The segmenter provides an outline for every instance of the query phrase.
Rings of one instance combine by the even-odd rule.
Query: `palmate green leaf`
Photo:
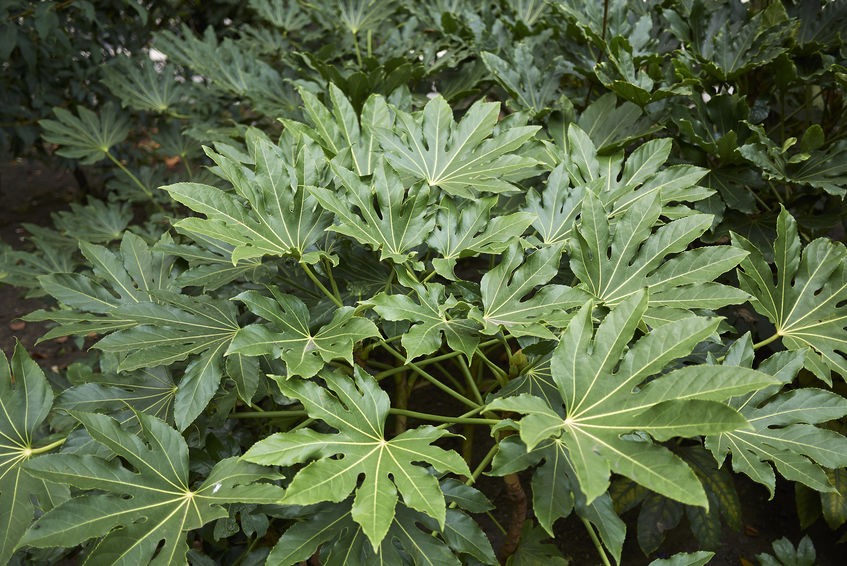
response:
[[[611,497],[606,492],[588,505],[579,489],[566,447],[560,438],[544,440],[530,451],[518,437],[513,435],[500,440],[489,474],[499,476],[517,472],[544,461],[534,472],[531,480],[533,504],[533,511],[541,526],[550,536],[554,536],[553,525],[557,519],[569,516],[573,510],[581,517],[589,521],[597,528],[606,548],[611,554],[616,563],[620,562],[626,527],[613,508]]]
[[[565,71],[564,61],[561,55],[545,60],[538,61],[534,54],[537,50],[537,41],[529,41],[534,38],[531,36],[517,45],[507,56],[508,61],[490,52],[481,52],[481,59],[488,70],[514,101],[514,106],[521,110],[527,110],[534,116],[542,116],[548,112],[550,107],[558,96],[559,82]],[[551,34],[544,34],[549,42]],[[540,7],[546,6],[539,2]]]
[[[359,524],[376,552],[392,527],[399,491],[405,505],[435,519],[440,528],[444,528],[446,517],[444,496],[435,477],[415,462],[431,465],[438,471],[470,476],[468,466],[457,453],[436,447],[432,444],[449,433],[430,426],[409,429],[389,440],[385,437],[384,427],[389,407],[389,398],[372,377],[355,366],[353,380],[336,372],[325,371],[320,374],[328,386],[326,390],[312,381],[276,379],[282,393],[300,401],[311,418],[321,420],[338,431],[335,435],[307,429],[275,434],[254,444],[242,458],[252,462],[286,466],[311,462],[294,476],[282,502],[294,505],[307,505],[324,501],[342,501],[355,489],[351,517]],[[357,486],[360,475],[365,475],[361,485]]]
[[[561,397],[555,410],[539,398],[527,395],[495,400],[488,407],[529,414],[519,422],[521,438],[530,450],[548,438],[560,438],[568,451],[580,489],[589,504],[608,490],[610,470],[625,476],[653,491],[687,504],[707,506],[706,495],[691,469],[678,457],[665,448],[653,443],[646,434],[660,442],[676,436],[695,436],[715,429],[722,432],[746,426],[746,420],[733,409],[719,401],[732,395],[755,390],[775,382],[770,376],[753,370],[704,366],[687,366],[655,378],[644,385],[645,380],[663,370],[670,362],[691,352],[694,346],[711,335],[720,323],[718,318],[690,317],[675,321],[655,329],[624,351],[647,308],[648,294],[642,291],[632,295],[611,311],[595,333],[591,321],[592,303],[584,305],[563,334],[552,358],[552,373]],[[637,430],[641,435],[623,437]]]
[[[497,564],[496,558],[487,538],[477,523],[459,510],[448,508],[443,529],[431,518],[400,503],[385,537],[375,550],[369,543],[361,525],[354,521],[350,502],[320,505],[317,509],[306,508],[301,521],[286,530],[268,557],[268,563],[280,566],[289,566],[308,559],[320,548],[320,563],[326,566],[355,566],[388,565],[406,563],[398,545],[415,566],[458,566],[462,564],[453,552],[468,554],[485,564]],[[423,531],[419,525],[438,533],[438,537]]]
[[[708,551],[699,551],[691,553],[678,553],[666,559],[658,559],[651,562],[649,566],[704,566],[709,563],[716,553]]]
[[[649,307],[682,310],[697,308],[713,309],[743,302],[749,298],[749,293],[713,281],[716,277],[738,265],[747,255],[744,249],[730,246],[714,246],[687,250],[690,244],[711,227],[712,215],[695,214],[672,221],[653,231],[661,212],[658,195],[653,194],[637,200],[613,223],[608,220],[606,210],[597,197],[590,193],[584,197],[581,209],[581,219],[570,245],[570,266],[580,281],[580,287],[607,306],[614,306],[646,287],[650,288]],[[648,310],[646,321],[652,325],[660,325],[667,312],[654,319]],[[677,254],[669,259],[664,259],[671,254]]]
[[[443,284],[427,283],[422,285],[403,281],[414,290],[417,302],[407,295],[381,293],[366,301],[374,305],[374,309],[383,319],[395,321],[405,320],[412,323],[411,329],[403,335],[401,342],[407,354],[407,362],[423,355],[431,354],[442,346],[442,334],[449,347],[464,354],[469,364],[480,339],[478,332],[480,325],[476,322],[460,316],[451,315],[447,312],[461,304],[452,294],[447,298]]]
[[[556,545],[551,542],[543,542],[550,537],[545,531],[533,525],[532,520],[526,520],[523,525],[520,537],[520,543],[517,550],[507,559],[506,566],[535,566],[539,564],[546,564],[550,566],[567,566],[571,563],[562,556]]]
[[[0,508],[4,509],[4,515],[0,522],[0,563],[8,563],[21,537],[34,518],[36,507],[42,512],[70,497],[68,487],[32,477],[25,473],[22,466],[34,457],[33,450],[43,451],[42,447],[36,447],[43,441],[40,429],[52,406],[53,393],[41,369],[30,358],[23,346],[17,342],[10,366],[4,353],[0,351]]]
[[[564,162],[560,163],[551,172],[541,193],[532,188],[528,189],[525,206],[521,209],[535,215],[532,225],[541,241],[547,245],[552,245],[566,242],[570,236],[579,213],[582,200],[585,194],[585,189],[583,185],[571,186]]]
[[[121,238],[125,230],[132,219],[132,210],[128,203],[107,203],[90,197],[85,206],[75,203],[70,203],[70,211],[63,210],[55,212],[51,216],[55,228],[68,236],[87,242],[100,243],[110,242]]]
[[[558,244],[537,250],[527,257],[522,250],[519,243],[514,243],[502,254],[500,263],[481,278],[481,288],[483,311],[475,307],[470,312],[468,317],[483,324],[482,333],[491,335],[496,333],[504,326],[513,336],[535,336],[543,338],[552,338],[553,334],[543,323],[561,327],[569,317],[564,310],[582,304],[587,297],[583,291],[563,285],[547,284],[557,273],[563,245]],[[538,286],[542,286],[531,298],[527,298]]]
[[[141,438],[122,429],[114,419],[102,414],[72,413],[85,427],[93,439],[127,462],[131,468],[124,466],[116,459],[110,461],[88,455],[61,454],[44,456],[30,462],[25,469],[34,477],[93,491],[68,500],[41,517],[25,534],[20,544],[37,547],[74,546],[93,537],[104,537],[92,549],[86,559],[89,564],[187,564],[186,532],[229,514],[221,505],[229,503],[275,503],[283,496],[283,490],[275,485],[255,482],[268,479],[280,479],[279,475],[259,466],[232,458],[224,459],[213,468],[203,483],[195,488],[190,487],[188,448],[180,434],[162,421],[140,413]]]
[[[844,321],[847,316],[847,305],[842,304],[847,297],[847,250],[843,244],[826,238],[818,238],[802,249],[795,220],[783,207],[777,220],[777,237],[774,243],[774,260],[777,272],[775,278],[770,266],[766,263],[760,250],[742,236],[733,233],[734,244],[748,251],[748,257],[741,262],[738,272],[741,288],[751,293],[755,298],[752,302],[754,308],[772,322],[785,347],[792,350],[800,350],[807,347],[814,349],[806,355],[806,366],[822,379],[829,382],[829,370],[834,371],[847,380],[847,332]]]
[[[331,165],[339,186],[337,190],[312,186],[308,190],[324,208],[335,213],[339,222],[328,229],[347,235],[381,253],[380,260],[389,259],[399,264],[410,260],[416,253],[412,249],[423,242],[434,226],[435,218],[429,209],[435,195],[426,185],[418,183],[407,189],[402,183],[397,173],[380,158],[375,167],[374,173],[369,181],[363,181],[355,173],[333,163]]]
[[[251,281],[260,281],[275,271],[273,265],[263,264],[261,258],[239,259],[233,266],[232,257],[234,246],[197,233],[188,233],[196,245],[185,244],[163,243],[157,244],[154,249],[169,255],[181,258],[187,262],[190,267],[175,277],[174,284],[180,287],[198,286],[203,288],[206,292],[215,290],[242,277]]]
[[[772,465],[786,478],[822,492],[834,491],[822,467],[835,468],[847,466],[847,438],[831,430],[814,425],[843,417],[847,412],[847,400],[835,393],[810,387],[780,393],[780,384],[758,392],[732,398],[728,403],[746,417],[753,429],[731,431],[707,437],[706,444],[720,466],[728,454],[732,455],[733,469],[766,486],[773,497],[776,482]],[[804,364],[803,356],[809,354],[808,350],[790,350],[776,353],[761,364],[759,370],[777,377],[781,384],[790,384]],[[732,355],[734,351],[748,351],[747,360],[752,360],[752,345],[748,334],[731,347],[723,367],[734,367],[726,364],[748,363]]]
[[[364,103],[360,118],[349,100],[335,84],[329,83],[329,94],[333,107],[331,111],[319,101],[315,95],[305,89],[300,90],[306,112],[311,122],[311,127],[292,120],[282,120],[286,127],[297,131],[311,138],[321,146],[330,158],[334,158],[338,164],[357,173],[360,177],[373,174],[379,146],[375,133],[378,128],[392,128],[393,117],[384,98],[378,95],[372,95]]]
[[[251,290],[245,291],[233,298],[244,303],[253,313],[269,322],[269,324],[251,324],[238,330],[226,352],[227,357],[234,354],[253,356],[268,354],[279,357],[285,362],[288,378],[299,376],[306,378],[316,375],[325,364],[335,359],[343,359],[352,365],[353,361],[352,352],[354,344],[367,338],[379,336],[379,331],[370,320],[355,315],[353,307],[343,307],[335,310],[331,321],[317,330],[313,330],[310,321],[311,317],[308,307],[297,297],[280,292],[277,288],[270,287],[271,298]]]
[[[448,279],[457,280],[454,269],[457,260],[464,257],[476,256],[483,253],[497,254],[501,252],[516,238],[522,234],[534,219],[531,213],[535,211],[496,215],[491,212],[498,200],[496,196],[490,196],[468,201],[448,197],[440,202],[435,225],[427,242],[432,249],[438,252],[439,256],[432,259],[433,266],[438,274]]]
[[[237,196],[208,185],[193,183],[179,183],[163,187],[175,200],[208,218],[186,218],[176,223],[176,228],[208,238],[213,238],[233,246],[232,261],[234,265],[240,260],[268,255],[285,257],[290,256],[308,263],[316,263],[320,254],[308,251],[332,222],[332,215],[321,209],[305,186],[319,183],[323,175],[325,161],[320,148],[312,143],[304,143],[296,136],[283,136],[278,144],[274,144],[256,129],[248,131],[247,141],[253,168],[225,155],[206,148],[207,155],[216,162],[224,178],[233,184]],[[247,201],[247,208],[240,199]]]
[[[150,111],[164,113],[181,99],[186,93],[184,84],[174,80],[174,70],[172,65],[165,66],[163,70],[157,70],[153,61],[146,57],[137,62],[127,57],[122,57],[115,60],[114,65],[107,65],[103,67],[104,77],[103,81],[116,97],[121,98],[121,103],[124,108],[128,106],[136,110]]]
[[[789,539],[784,537],[777,540],[772,543],[775,556],[767,553],[761,553],[756,556],[761,566],[811,566],[815,565],[816,553],[813,543],[807,534],[798,542],[796,549]]]
[[[89,109],[82,107],[77,108],[78,117],[66,109],[57,107],[53,109],[56,119],[41,119],[39,124],[45,132],[42,136],[45,141],[60,146],[56,153],[65,157],[79,160],[81,164],[90,165],[102,160],[113,146],[123,141],[129,133],[130,125],[127,113],[120,111],[111,101],[103,105],[99,116]]]
[[[398,172],[424,182],[431,187],[436,186],[451,195],[473,198],[479,193],[490,192],[498,193],[512,191],[517,188],[502,176],[509,174],[513,180],[516,172],[529,168],[536,164],[536,160],[515,153],[538,132],[539,126],[513,127],[494,134],[500,109],[499,103],[477,102],[471,106],[458,124],[454,121],[452,109],[440,95],[428,102],[423,110],[411,115],[396,109],[397,122],[393,130],[379,130],[377,134],[388,161]]]
[[[192,356],[179,383],[174,402],[174,419],[179,429],[184,430],[202,412],[214,395],[224,373],[224,353],[240,328],[237,322],[235,305],[228,301],[213,300],[204,295],[195,297],[172,294],[158,294],[157,298],[167,304],[144,302],[117,308],[113,314],[117,319],[133,321],[135,327],[111,333],[93,346],[103,351],[128,354],[120,363],[120,371],[129,371],[145,367],[167,366]]]

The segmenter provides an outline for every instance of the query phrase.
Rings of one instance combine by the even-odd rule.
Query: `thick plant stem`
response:
[[[337,298],[341,299],[341,295],[339,289],[332,273],[330,261],[325,258],[323,260],[324,268],[327,274],[331,287],[333,293]]]
[[[408,406],[409,389],[405,372],[395,376],[395,397],[396,409],[402,411],[406,410]],[[394,434],[399,435],[406,431],[407,427],[407,415],[402,412],[394,412],[395,419]]]
[[[756,350],[773,342],[779,338],[780,334],[777,332],[768,338],[757,343],[752,346],[754,350]]]
[[[484,355],[479,347],[477,347],[476,353],[489,368],[491,370],[501,387],[503,387],[507,384],[509,379],[507,373],[505,372],[498,366],[492,362]]]
[[[452,424],[478,424],[492,426],[501,421],[495,419],[477,418],[458,416],[460,417],[454,417],[437,415],[409,410],[396,408],[389,408],[389,414],[398,415],[422,420],[426,420]]]
[[[29,455],[36,455],[48,452],[64,444],[67,439],[67,437],[58,440],[42,447],[29,449]]]
[[[324,285],[319,280],[316,275],[313,271],[308,265],[304,263],[300,263],[306,273],[316,286],[335,304],[339,307],[343,307],[344,306],[340,298],[336,296]]]
[[[453,351],[448,353],[429,358],[425,358],[418,361],[414,362],[418,367],[421,367],[461,356],[462,352]],[[409,369],[410,364],[403,364],[402,366],[392,367],[373,376],[375,379],[380,380],[384,378]],[[376,345],[380,345],[380,342],[375,342],[365,347],[362,351],[371,351]],[[499,341],[496,339],[480,343],[480,347],[491,345]],[[402,335],[383,340],[387,343],[400,339]]]
[[[512,505],[512,512],[506,536],[497,554],[498,559],[503,562],[514,553],[518,546],[524,522],[526,518],[527,506],[527,499],[517,474],[506,474],[503,478],[506,485],[507,493]]]
[[[409,362],[407,366],[430,383],[464,404],[472,408],[478,408],[480,405],[457,392],[442,383],[437,379],[413,363]],[[383,341],[380,341],[381,346],[394,357],[405,362],[405,358],[393,348]]]
[[[588,532],[590,537],[596,548],[602,560],[604,566],[611,566],[605,551],[593,527],[587,519],[580,517]]]

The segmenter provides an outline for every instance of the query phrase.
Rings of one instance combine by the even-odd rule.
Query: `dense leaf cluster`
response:
[[[24,126],[39,123],[42,149],[106,180],[103,195],[54,216],[54,229],[27,225],[31,250],[0,246],[0,279],[53,304],[24,318],[51,323],[43,340],[72,335],[91,355],[47,379],[21,346],[0,367],[0,506],[10,511],[0,532],[0,562],[49,563],[69,555],[91,564],[434,564],[566,564],[567,544],[547,544],[567,516],[579,517],[603,564],[626,562],[624,512],[639,507],[636,540],[649,557],[686,514],[699,550],[653,564],[705,565],[720,544],[721,526],[742,527],[734,476],[742,473],[774,493],[777,475],[795,483],[805,526],[822,514],[834,529],[847,521],[847,440],[840,432],[847,402],[840,392],[847,375],[847,250],[842,242],[847,178],[845,111],[847,3],[816,0],[750,3],[727,0],[425,2],[252,0],[245,6],[215,1],[201,18],[179,3],[79,3],[1,4],[3,95],[28,110],[4,140],[13,148],[34,138]],[[78,83],[87,95],[55,83],[58,49],[93,58]],[[762,564],[815,559],[806,539],[796,547],[779,540]],[[506,495],[491,500],[476,487],[482,475],[502,478]],[[487,513],[503,534],[476,522]],[[48,115],[31,104],[37,99],[56,107]]]

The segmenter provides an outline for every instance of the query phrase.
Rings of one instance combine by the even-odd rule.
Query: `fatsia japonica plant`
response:
[[[191,564],[449,565],[566,563],[647,564],[660,550],[678,552],[651,565],[706,565],[721,544],[721,529],[743,526],[737,481],[748,481],[773,498],[780,480],[794,483],[799,509],[816,509],[834,529],[847,521],[844,380],[847,376],[847,250],[842,242],[845,47],[830,25],[847,19],[844,3],[630,2],[299,2],[255,0],[224,29],[161,29],[152,41],[163,61],[118,60],[107,66],[102,80],[122,104],[57,109],[40,123],[49,150],[86,166],[106,160],[116,167],[107,202],[93,200],[54,215],[54,229],[27,224],[33,249],[0,248],[0,278],[48,304],[23,318],[46,326],[42,340],[72,338],[88,357],[46,375],[20,344],[0,367],[0,500],[7,512],[0,534],[0,563]],[[155,159],[122,159],[116,150],[135,129],[185,166],[164,174]],[[697,545],[665,549],[663,540],[685,515]],[[810,542],[775,547],[778,556],[814,556]],[[818,517],[805,510],[805,527]]]

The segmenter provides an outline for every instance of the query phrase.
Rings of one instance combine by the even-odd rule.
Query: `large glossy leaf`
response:
[[[338,373],[325,371],[321,375],[327,385],[327,390],[311,381],[276,379],[281,391],[302,403],[310,417],[321,420],[339,432],[322,433],[309,429],[274,434],[254,444],[243,458],[251,462],[286,466],[311,462],[295,475],[286,493],[283,503],[305,505],[326,501],[342,501],[355,489],[351,517],[359,524],[376,552],[392,527],[399,491],[405,505],[434,518],[441,529],[445,526],[446,508],[443,494],[435,477],[416,463],[426,463],[437,470],[469,475],[471,471],[457,453],[436,447],[433,443],[450,433],[428,426],[410,429],[388,440],[384,428],[389,406],[389,397],[371,377],[356,367],[353,380]],[[365,479],[357,486],[360,475]]]
[[[484,310],[473,309],[468,317],[483,323],[482,333],[495,335],[503,326],[514,336],[535,336],[550,339],[553,335],[544,322],[556,326],[564,326],[563,321],[568,318],[564,311],[580,304],[585,300],[586,294],[579,290],[564,285],[546,284],[556,275],[563,246],[559,244],[539,249],[526,256],[518,243],[511,245],[501,256],[501,262],[481,278],[482,301]],[[537,286],[542,287],[534,294]]]
[[[234,246],[232,253],[233,265],[241,259],[265,256],[291,256],[309,263],[318,262],[318,255],[310,249],[332,222],[332,215],[320,208],[305,186],[320,183],[325,163],[320,147],[311,143],[302,143],[296,136],[283,136],[278,144],[274,144],[256,130],[252,130],[247,141],[253,168],[223,154],[207,149],[207,155],[216,162],[224,178],[233,184],[237,196],[208,185],[196,183],[179,183],[163,187],[174,199],[195,211],[205,215],[207,219],[187,218],[177,222],[177,228],[221,241]],[[250,206],[245,207],[241,198]]]
[[[305,378],[314,376],[329,361],[341,358],[353,364],[352,352],[354,344],[369,337],[379,336],[379,332],[373,322],[363,317],[355,316],[353,307],[343,307],[334,311],[330,322],[316,330],[312,329],[310,312],[306,305],[295,296],[282,293],[276,288],[270,287],[271,298],[256,291],[246,290],[234,298],[244,303],[255,314],[266,320],[269,324],[256,323],[241,328],[234,337],[227,351],[227,355],[238,354],[253,356],[268,354],[280,357],[286,364],[287,377],[301,376]]]
[[[535,37],[531,37],[517,45],[504,59],[493,53],[483,52],[480,57],[488,70],[514,101],[516,109],[525,110],[536,116],[544,116],[558,95],[560,80],[565,71],[564,59],[561,55],[547,59],[536,58],[540,41],[549,40],[549,34],[544,34],[539,41],[534,41]]]
[[[436,221],[429,208],[434,195],[426,185],[418,183],[407,189],[393,169],[381,160],[375,166],[374,173],[369,181],[363,181],[355,173],[333,163],[332,168],[339,186],[337,190],[321,187],[309,187],[310,192],[324,208],[334,213],[340,222],[329,228],[352,238],[381,252],[381,259],[391,259],[396,263],[403,263],[416,255],[413,248],[424,242]]]
[[[499,103],[477,102],[467,111],[459,123],[454,122],[452,109],[442,97],[438,96],[429,101],[422,111],[413,115],[397,110],[397,124],[393,131],[383,130],[377,133],[391,165],[403,174],[424,182],[431,187],[437,186],[451,195],[472,197],[481,192],[504,192],[516,188],[502,176],[534,166],[535,160],[515,153],[539,130],[538,126],[522,126],[509,128],[494,134],[500,108]]]
[[[453,295],[447,297],[443,285],[432,283],[418,285],[410,283],[415,292],[417,302],[407,295],[391,294],[378,294],[367,302],[374,304],[374,309],[383,319],[395,321],[406,320],[413,323],[408,332],[403,335],[401,342],[407,354],[407,361],[435,352],[442,346],[442,335],[453,350],[464,353],[469,363],[480,340],[478,332],[479,324],[464,317],[451,315],[447,312],[461,304]]]
[[[774,382],[773,378],[756,371],[704,366],[687,366],[645,382],[672,361],[686,354],[715,331],[720,320],[714,318],[690,317],[669,323],[650,332],[625,350],[647,307],[648,295],[643,290],[626,299],[607,316],[595,332],[591,321],[592,303],[584,305],[563,334],[552,358],[552,375],[561,397],[553,407],[537,397],[526,395],[495,400],[488,406],[528,414],[519,422],[521,438],[530,450],[547,438],[560,438],[568,450],[580,489],[590,503],[608,490],[610,470],[621,474],[658,493],[687,504],[707,506],[706,495],[691,469],[675,454],[650,439],[661,441],[677,436],[708,435],[710,430],[734,430],[746,426],[746,420],[733,409],[720,401],[734,394],[755,390]]]
[[[757,392],[733,398],[728,402],[746,417],[753,429],[731,431],[706,438],[706,445],[720,465],[731,453],[733,469],[766,486],[773,497],[776,482],[773,467],[785,478],[802,483],[818,491],[834,492],[822,467],[834,468],[847,466],[847,439],[834,431],[814,425],[843,417],[847,412],[847,400],[835,393],[811,387],[781,392],[781,384]],[[759,370],[775,376],[783,384],[790,384],[803,365],[807,349],[776,353],[760,365]],[[727,355],[724,365],[747,364],[752,360],[752,348],[749,334],[736,343]]]
[[[44,456],[29,463],[26,471],[37,478],[71,485],[87,492],[63,503],[41,517],[26,533],[20,544],[38,547],[61,546],[72,547],[90,538],[102,537],[86,559],[89,563],[127,564],[187,564],[186,532],[229,514],[222,505],[235,502],[274,503],[282,497],[283,490],[275,485],[255,482],[280,476],[264,468],[232,458],[219,462],[198,487],[189,485],[188,447],[177,431],[154,417],[140,414],[141,438],[122,429],[113,418],[93,413],[74,413],[93,439],[127,462],[131,468],[124,466],[117,460],[108,461],[94,456],[62,454]]]
[[[42,513],[71,496],[67,487],[24,474],[23,465],[35,457],[33,451],[45,451],[35,444],[43,444],[44,433],[42,425],[52,406],[53,393],[40,368],[29,356],[23,346],[17,343],[10,366],[4,353],[0,352],[0,506],[6,511],[0,522],[0,563],[8,563],[22,535],[35,516],[36,508]]]
[[[750,253],[742,262],[738,271],[740,286],[754,296],[753,307],[772,322],[785,347],[796,351],[810,346],[814,351],[807,354],[806,365],[825,381],[830,381],[829,369],[847,379],[847,330],[843,321],[847,315],[847,307],[843,304],[847,296],[847,250],[843,244],[826,238],[815,239],[802,250],[795,219],[783,208],[777,220],[777,237],[773,247],[776,278],[759,249],[742,236],[733,233],[733,242]]]
[[[649,307],[680,310],[699,308],[716,309],[725,305],[741,303],[750,297],[744,291],[712,281],[717,277],[738,265],[747,254],[743,249],[727,246],[713,246],[688,250],[689,245],[711,226],[711,215],[694,214],[672,221],[653,231],[661,213],[658,196],[654,194],[637,200],[613,223],[608,220],[606,210],[596,196],[587,193],[581,208],[581,219],[570,246],[571,268],[581,282],[581,287],[606,305],[614,306],[647,286],[650,290]],[[648,311],[646,320],[655,326],[667,312],[654,320]]]

